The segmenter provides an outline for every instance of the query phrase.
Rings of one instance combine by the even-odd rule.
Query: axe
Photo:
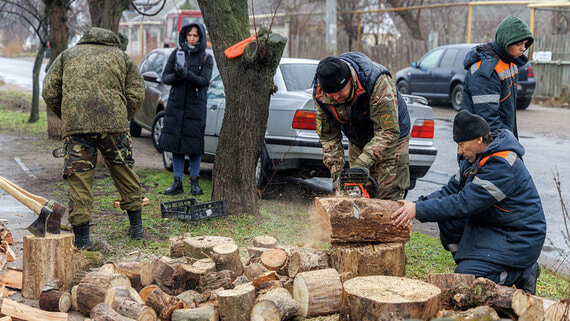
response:
[[[32,234],[36,236],[41,237],[45,236],[46,232],[46,228],[47,222],[53,212],[50,208],[41,204],[35,200],[26,195],[2,178],[0,181],[0,187],[12,196],[30,209],[34,212],[39,215],[38,219],[31,224],[28,229]],[[59,234],[60,225],[57,229]]]

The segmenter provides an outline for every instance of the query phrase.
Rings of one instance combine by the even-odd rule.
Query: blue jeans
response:
[[[184,154],[173,154],[173,165],[174,177],[183,180],[184,176],[184,172],[185,156]],[[201,155],[190,156],[190,177],[199,177],[201,159]]]

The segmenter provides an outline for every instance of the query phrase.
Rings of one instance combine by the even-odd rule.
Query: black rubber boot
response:
[[[199,178],[197,175],[196,177],[192,177],[190,178],[191,182],[191,194],[196,196],[197,195],[202,195],[203,193],[203,192],[199,184]]]
[[[143,228],[142,224],[141,209],[133,211],[127,211],[130,223],[129,234],[130,237],[134,239],[142,239],[144,234]]]
[[[540,275],[541,270],[540,265],[536,262],[535,261],[534,265],[527,269],[523,272],[523,281],[522,290],[526,292],[534,295],[536,291],[537,280]]]
[[[176,195],[184,192],[183,185],[183,183],[181,179],[175,177],[175,179],[172,185],[165,190],[164,193],[166,195]]]
[[[72,226],[72,229],[75,236],[75,239],[74,244],[76,248],[82,250],[82,249],[91,250],[92,248],[92,244],[90,240],[90,231],[89,222],[85,223],[86,224],[76,226]]]

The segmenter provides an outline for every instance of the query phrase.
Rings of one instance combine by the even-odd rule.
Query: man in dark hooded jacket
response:
[[[342,143],[342,133],[349,139],[348,153],[349,165],[373,177],[379,187],[377,198],[395,200],[403,199],[406,190],[410,184],[408,147],[409,143],[410,121],[406,103],[396,88],[389,70],[360,52],[348,52],[336,57],[326,57],[319,62],[313,84],[313,97],[317,111],[316,122],[316,130],[323,148],[323,159],[325,165],[330,171],[334,186],[338,184],[338,178],[345,164],[344,149]]]
[[[112,178],[122,198],[120,208],[128,212],[130,223],[129,235],[134,238],[143,238],[143,230],[141,214],[142,195],[139,177],[132,169],[134,162],[131,139],[129,132],[129,121],[140,107],[144,98],[145,91],[144,82],[135,63],[123,50],[126,45],[126,38],[122,38],[110,30],[92,27],[79,41],[75,46],[64,51],[60,54],[49,69],[44,79],[42,95],[47,106],[61,119],[65,153],[63,177],[69,185],[70,207],[68,221],[72,225],[76,248],[90,248],[89,224],[92,219],[93,205],[92,185],[95,173],[98,151],[103,155]]]
[[[519,17],[509,16],[501,22],[497,29],[494,42],[476,46],[467,53],[464,62],[464,66],[467,72],[464,84],[464,89],[462,103],[464,109],[481,116],[487,121],[492,131],[499,129],[510,129],[518,140],[518,133],[516,121],[516,111],[518,72],[518,68],[526,64],[530,60],[522,53],[532,45],[534,38],[527,25]]]
[[[438,222],[442,244],[447,250],[451,251],[457,265],[455,273],[473,274],[477,277],[485,277],[499,284],[508,286],[512,285],[534,294],[536,287],[536,279],[540,272],[537,260],[540,254],[546,235],[546,224],[540,197],[531,177],[522,160],[524,149],[508,129],[495,130],[492,135],[489,126],[483,118],[462,110],[455,117],[453,127],[453,139],[458,143],[458,152],[459,170],[442,189],[427,196],[421,196],[415,203],[407,201],[398,201],[403,206],[392,215],[396,226],[407,226],[414,217],[423,222]]]

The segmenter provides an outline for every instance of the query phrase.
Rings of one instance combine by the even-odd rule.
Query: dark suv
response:
[[[427,98],[431,101],[440,101],[450,103],[455,110],[461,110],[463,85],[466,73],[463,64],[464,58],[469,49],[470,49],[478,44],[453,44],[438,47],[430,51],[417,62],[413,62],[410,67],[405,68],[397,72],[395,78],[398,88],[402,94],[409,94],[422,96]],[[517,104],[517,109],[526,109],[530,104],[532,95],[534,91],[536,83],[533,70],[532,65],[529,63],[518,69],[519,73]]]

